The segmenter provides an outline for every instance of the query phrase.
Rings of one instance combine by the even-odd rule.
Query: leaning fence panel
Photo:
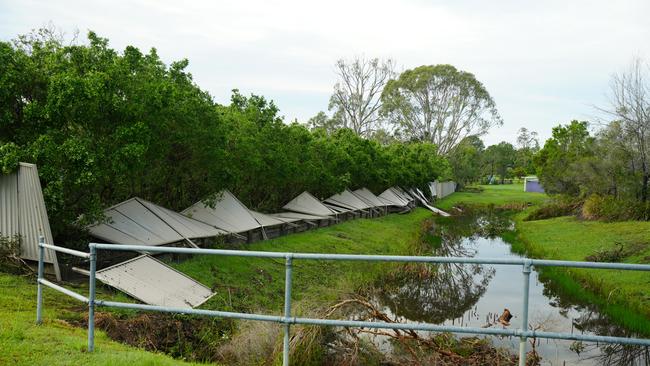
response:
[[[519,365],[526,365],[526,356],[527,338],[540,338],[623,344],[627,345],[650,346],[650,339],[617,337],[537,331],[528,329],[528,324],[530,273],[533,266],[545,267],[549,266],[562,267],[643,271],[650,271],[650,265],[640,264],[580,262],[516,258],[476,258],[454,257],[365,255],[273,252],[167,247],[89,243],[90,252],[86,253],[44,243],[43,238],[39,238],[40,257],[39,261],[37,303],[37,324],[42,322],[43,285],[66,294],[80,301],[88,303],[88,351],[94,351],[94,315],[96,306],[132,309],[137,310],[198,315],[279,323],[284,325],[283,350],[283,365],[289,365],[289,347],[291,324],[306,325],[375,328],[382,329],[423,331],[486,335],[511,336],[520,338],[519,356]],[[291,317],[292,269],[294,260],[370,261],[378,262],[431,263],[448,263],[492,265],[512,265],[521,266],[523,275],[522,308],[522,327],[518,329],[496,329],[450,326],[422,323],[391,323],[295,317]],[[269,258],[285,258],[285,285],[284,312],[282,316],[163,306],[96,300],[96,264],[98,250],[231,256]],[[87,298],[81,295],[45,280],[43,270],[45,248],[66,253],[88,259],[90,264],[89,275],[89,293]]]

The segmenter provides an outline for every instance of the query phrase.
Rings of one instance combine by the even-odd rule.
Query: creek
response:
[[[372,301],[383,311],[401,322],[415,322],[474,327],[506,327],[496,321],[506,308],[513,314],[508,328],[521,328],[521,320],[523,276],[521,266],[456,264],[429,265],[426,276],[415,276],[408,271],[398,271],[382,279],[371,293]],[[500,236],[503,232],[515,228],[506,212],[482,211],[451,218],[440,218],[425,236],[429,238],[424,255],[468,257],[510,258],[519,257]],[[619,336],[634,336],[629,332],[615,324],[592,305],[568,300],[555,290],[549,281],[540,279],[540,274],[535,268],[530,276],[529,325],[538,330],[560,332]],[[537,339],[534,347],[542,359],[541,365],[650,365],[648,349],[628,346],[580,343],[572,341]],[[517,353],[519,344],[519,338],[489,336],[493,345]],[[382,350],[390,349],[390,340],[376,336],[374,340]],[[532,347],[529,341],[528,350]]]

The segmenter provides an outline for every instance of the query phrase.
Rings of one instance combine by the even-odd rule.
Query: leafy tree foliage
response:
[[[502,142],[498,144],[489,146],[485,151],[484,157],[484,161],[486,169],[489,173],[490,178],[499,175],[502,184],[505,179],[511,177],[511,170],[514,166],[516,152],[514,146],[507,142]]]
[[[323,130],[326,134],[330,135],[334,133],[335,131],[344,127],[343,121],[335,114],[331,119],[324,111],[320,111],[313,117],[308,120],[307,124],[312,131],[319,130]]]
[[[575,120],[566,125],[561,125],[553,128],[552,137],[546,141],[543,147],[535,157],[535,165],[537,166],[539,178],[546,192],[553,193],[560,193],[572,195],[578,195],[580,192],[580,187],[577,181],[577,164],[592,155],[592,147],[594,140],[589,134],[587,122]]]
[[[458,70],[453,65],[430,65],[404,71],[398,78],[388,81],[382,93],[383,111],[398,128],[405,139],[431,142],[439,146],[439,154],[446,155],[465,137],[474,135],[479,136],[484,135],[491,127],[502,124],[494,101],[482,83],[477,80],[473,74]]]
[[[476,136],[470,136],[463,139],[449,154],[448,159],[453,172],[455,181],[462,186],[479,181],[483,174],[483,163],[485,147],[481,139]]]
[[[261,96],[244,96],[234,89],[230,105],[217,105],[207,92],[200,89],[186,70],[189,61],[183,59],[165,66],[153,48],[146,54],[131,45],[119,53],[108,46],[108,40],[89,32],[87,45],[66,44],[46,31],[20,38],[12,44],[0,41],[0,171],[7,173],[15,169],[19,161],[34,162],[38,166],[52,228],[57,241],[69,241],[79,237],[80,228],[101,218],[102,208],[134,196],[139,196],[175,210],[180,210],[225,188],[229,188],[251,207],[266,210],[276,210],[304,189],[324,197],[346,188],[365,186],[377,192],[391,185],[424,186],[427,182],[450,174],[447,162],[438,155],[436,146],[430,143],[383,144],[362,138],[349,129],[330,130],[318,128],[312,132],[305,125],[284,123],[275,104]]]
[[[517,143],[518,147],[515,159],[515,166],[513,170],[513,175],[520,177],[530,174],[535,174],[535,167],[533,161],[533,157],[539,150],[539,143],[537,139],[538,134],[534,131],[529,131],[527,128],[523,127],[518,130]]]

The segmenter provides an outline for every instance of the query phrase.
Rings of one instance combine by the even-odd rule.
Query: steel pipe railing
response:
[[[530,274],[533,266],[544,267],[562,267],[646,271],[650,271],[650,265],[639,264],[581,262],[519,258],[475,258],[453,257],[336,254],[274,252],[168,247],[154,247],[139,245],[132,245],[89,243],[89,253],[73,250],[44,243],[44,239],[39,237],[39,254],[37,308],[37,323],[42,323],[42,285],[47,286],[88,304],[88,350],[92,352],[94,348],[94,314],[96,306],[132,309],[137,310],[189,314],[237,319],[280,323],[284,326],[283,349],[283,365],[289,366],[290,328],[293,324],[327,326],[375,328],[399,330],[411,330],[519,337],[519,365],[526,365],[527,338],[540,338],[623,344],[627,345],[650,346],[650,339],[617,337],[536,331],[528,329]],[[520,329],[504,329],[449,326],[420,323],[394,323],[291,317],[291,309],[293,260],[331,260],[385,262],[486,264],[497,265],[518,265],[522,267],[523,278],[522,309],[522,325]],[[285,259],[284,316],[219,311],[215,310],[170,307],[99,300],[96,299],[96,272],[97,250],[128,251],[156,253],[169,253],[232,256]],[[45,248],[89,259],[90,266],[88,298],[43,279],[44,253]]]

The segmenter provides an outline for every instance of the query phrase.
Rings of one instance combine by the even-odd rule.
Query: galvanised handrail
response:
[[[40,254],[38,274],[37,313],[37,323],[42,323],[42,284],[88,304],[89,313],[88,322],[88,351],[94,351],[94,311],[96,306],[101,306],[139,310],[186,314],[280,323],[284,325],[283,356],[283,365],[289,365],[289,345],[290,325],[295,324],[329,326],[374,328],[401,330],[412,330],[520,337],[519,358],[519,365],[524,366],[526,362],[526,338],[541,338],[624,344],[629,345],[650,346],[650,339],[589,335],[528,330],[528,309],[530,274],[533,266],[544,267],[561,267],[650,271],[650,265],[639,264],[582,262],[517,258],[476,258],[454,257],[335,254],[276,252],[170,247],[153,247],[149,246],[93,243],[89,244],[90,254],[44,243],[44,239],[40,236],[39,241]],[[294,259],[307,260],[332,260],[390,262],[488,264],[497,265],[522,265],[523,281],[522,327],[518,329],[502,329],[449,326],[420,323],[395,323],[291,317],[291,299],[292,265]],[[148,252],[153,253],[176,253],[285,259],[285,282],[284,315],[280,316],[187,308],[180,308],[99,300],[95,296],[97,249],[102,250]],[[89,259],[90,263],[89,280],[89,293],[88,298],[45,280],[43,274],[45,248]]]

